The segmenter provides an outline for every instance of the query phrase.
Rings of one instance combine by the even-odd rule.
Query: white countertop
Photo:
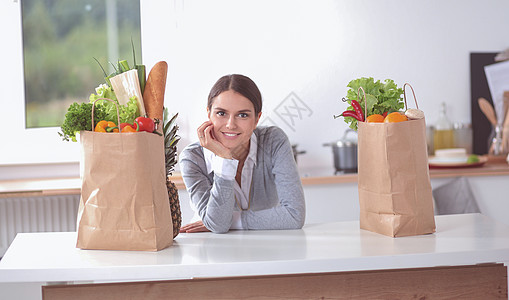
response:
[[[509,227],[479,214],[436,216],[437,234],[397,238],[388,237],[359,229],[359,222],[343,222],[306,225],[302,230],[272,231],[232,231],[226,234],[200,233],[179,235],[170,248],[157,252],[143,252],[82,250],[75,248],[76,233],[19,233],[0,262],[0,282],[108,281],[166,280],[205,277],[222,277],[349,271],[468,265],[496,262],[509,262]]]

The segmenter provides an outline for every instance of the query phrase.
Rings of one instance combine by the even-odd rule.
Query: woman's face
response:
[[[252,102],[242,95],[232,90],[228,90],[220,94],[214,99],[210,108],[207,108],[209,120],[213,123],[213,134],[216,139],[227,148],[234,149],[242,145],[248,144],[253,131],[256,127],[261,113],[256,114]]]

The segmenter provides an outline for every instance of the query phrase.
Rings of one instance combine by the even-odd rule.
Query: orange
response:
[[[389,114],[385,117],[384,122],[387,123],[398,122],[407,121],[408,119],[405,115],[399,112],[394,112]]]
[[[375,114],[371,115],[366,118],[366,122],[370,122],[379,123],[384,122],[384,117],[382,115],[378,114]]]

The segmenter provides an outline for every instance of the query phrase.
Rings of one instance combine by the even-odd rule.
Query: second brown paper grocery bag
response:
[[[360,228],[394,237],[427,234],[435,232],[435,227],[432,191],[430,182],[425,127],[425,119],[411,120],[395,123],[374,123],[358,122],[358,184],[360,208]]]

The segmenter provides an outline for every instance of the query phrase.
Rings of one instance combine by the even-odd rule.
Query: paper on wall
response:
[[[492,64],[484,67],[494,107],[497,116],[497,120],[500,125],[504,118],[503,102],[504,96],[504,92],[509,90],[509,61],[506,61],[498,63]]]

